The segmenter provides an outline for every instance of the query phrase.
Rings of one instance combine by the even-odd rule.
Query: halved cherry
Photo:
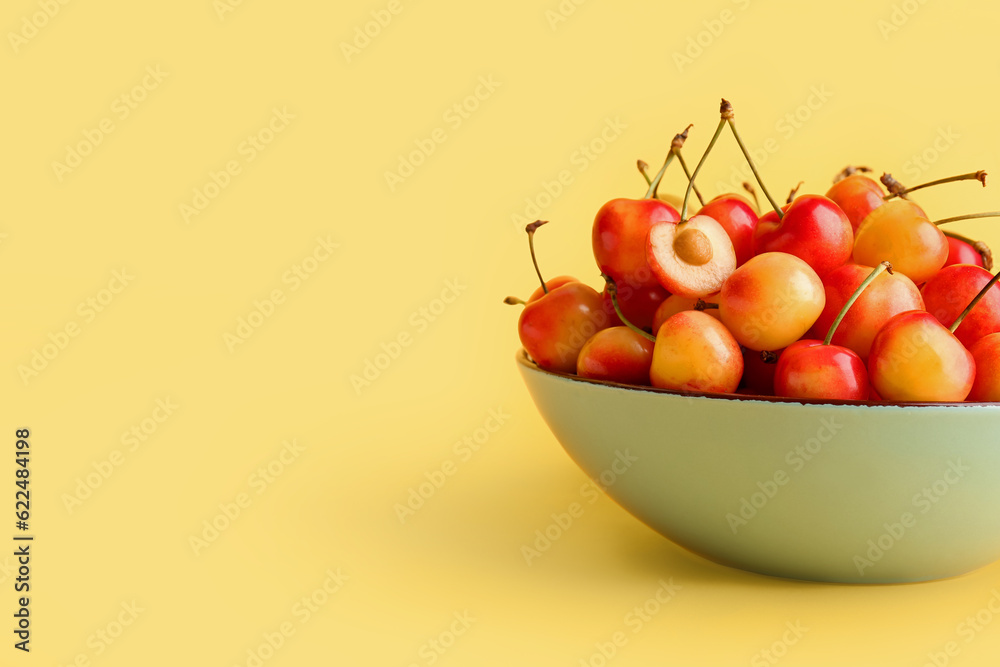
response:
[[[737,262],[733,245],[724,228],[713,218],[698,214],[688,221],[677,224],[659,222],[650,229],[647,244],[647,262],[662,286],[673,294],[689,297],[703,297],[717,292],[736,268]]]

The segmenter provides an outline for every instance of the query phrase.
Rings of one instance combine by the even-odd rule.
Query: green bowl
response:
[[[852,583],[896,583],[934,580],[965,574],[1000,558],[1000,404],[881,404],[685,393],[589,380],[539,369],[521,350],[516,359],[530,394],[547,424],[572,459],[624,509],[673,542],[714,562],[767,575],[814,581]]]

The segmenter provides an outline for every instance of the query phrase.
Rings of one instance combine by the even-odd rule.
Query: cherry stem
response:
[[[637,168],[644,178],[648,186],[652,184],[652,179],[649,175],[648,171],[649,165],[645,161],[641,160],[637,160]]]
[[[722,120],[728,123],[735,138],[756,179],[759,186],[780,219],[783,218],[784,213],[769,192],[763,182],[751,157],[736,128],[734,121],[734,114],[732,106],[727,100],[723,99],[721,107]]]
[[[527,305],[527,302],[517,297],[513,296],[509,296],[505,298],[503,302],[508,305],[523,305],[521,306]]]
[[[651,183],[645,169],[649,166],[640,160],[637,164],[640,170],[646,178],[650,185],[645,197],[647,199],[657,198],[658,188],[667,168],[675,156],[679,158],[683,165],[683,157],[680,156],[679,150],[684,144],[688,136],[688,133],[693,124],[689,124],[684,131],[675,135],[671,142],[671,149],[662,167]],[[684,170],[690,181],[690,176],[685,165]]]
[[[984,268],[991,271],[993,267],[993,258],[991,250],[985,242],[975,240],[951,231],[946,230],[943,232],[945,236],[953,238],[968,244],[980,255],[983,261]]]
[[[707,309],[719,309],[719,303],[713,303],[707,302],[699,298],[694,305],[694,310],[699,311],[703,311]]]
[[[790,192],[786,200],[786,204],[791,204],[795,197],[798,191],[804,183],[804,181],[800,181]]]
[[[837,317],[832,324],[823,342],[823,345],[830,345],[833,337],[837,329],[849,310],[867,287],[884,271],[888,271],[891,275],[893,272],[891,264],[886,260],[880,263],[858,287],[839,312]]]
[[[695,125],[691,124],[684,128],[684,131],[676,135],[670,145],[670,151],[677,154],[677,161],[681,163],[681,167],[684,171],[684,175],[687,176],[688,181],[694,189],[694,194],[698,197],[698,201],[703,207],[705,204],[705,199],[698,190],[698,186],[694,184],[694,178],[692,178],[690,169],[688,169],[687,162],[681,153],[681,149],[684,148],[684,142],[687,141],[687,133]]]
[[[681,214],[681,221],[687,221],[687,214],[690,195],[693,189],[695,180],[703,165],[718,139],[726,123],[725,116],[720,121],[720,122],[707,147],[694,171],[690,176],[688,185],[683,202]]]
[[[743,182],[742,185],[743,189],[748,192],[752,196],[755,206],[759,212],[759,208],[760,210],[759,202],[756,190],[749,182]]]
[[[659,171],[651,182],[647,191],[643,199],[652,199],[656,198],[659,185],[667,169],[675,156],[674,152],[672,150],[668,155]]]
[[[943,230],[944,235],[964,242],[970,245],[973,245],[978,242],[970,238],[957,233],[953,232],[949,230]]]
[[[533,240],[534,235],[538,228],[547,223],[548,221],[535,220],[536,221],[527,225],[525,229],[528,235],[530,252],[533,264],[537,275],[541,283],[544,294],[548,294],[548,289],[543,279],[537,263]]]
[[[932,224],[936,225],[940,225],[956,221],[962,221],[960,220],[994,217],[1000,217],[1000,211],[993,211],[991,212],[987,212],[963,215],[934,221]]]
[[[886,188],[890,194],[896,195],[904,199],[910,199],[906,193],[906,187],[889,173],[884,172],[879,180]]]
[[[695,194],[700,204],[704,207],[705,203],[704,198],[694,183],[692,175],[685,160],[684,160],[679,147],[674,149],[675,152],[685,174],[692,186]]]
[[[608,275],[601,273],[602,276],[606,282],[606,287],[616,313],[619,318],[623,323],[627,327],[651,341],[657,341],[654,336],[639,328],[628,320],[621,311],[617,298],[617,287],[614,279]]]
[[[897,196],[903,196],[917,190],[946,183],[967,180],[979,180],[985,188],[986,183],[987,171],[978,171],[935,180],[910,187],[905,187],[901,190],[892,192],[882,198],[887,201]]]
[[[987,283],[973,299],[961,314],[957,318],[949,330],[953,335],[964,319],[973,309],[978,303],[1000,279],[1000,273],[998,273]]]

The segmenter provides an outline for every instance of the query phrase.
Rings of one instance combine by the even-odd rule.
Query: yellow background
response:
[[[716,123],[720,95],[731,99],[748,145],[777,147],[760,167],[777,198],[802,179],[805,191],[822,192],[846,164],[867,164],[910,183],[976,169],[998,172],[996,6],[969,2],[582,2],[543,2],[470,3],[397,0],[389,23],[348,59],[343,49],[389,2],[286,2],[186,0],[155,4],[110,0],[8,0],[0,13],[4,121],[0,173],[0,309],[6,322],[0,354],[0,437],[8,438],[0,494],[13,535],[14,429],[32,429],[32,653],[13,650],[13,558],[0,556],[1,665],[248,665],[269,633],[294,628],[263,665],[601,665],[598,645],[626,632],[610,665],[771,665],[759,652],[781,642],[788,622],[809,629],[780,659],[781,665],[922,665],[952,640],[961,648],[949,665],[993,666],[1000,651],[1000,621],[986,626],[966,642],[955,627],[985,607],[1000,584],[1000,564],[954,580],[913,586],[849,587],[788,582],[744,573],[705,562],[663,540],[603,496],[591,505],[580,490],[585,480],[540,420],[514,367],[517,311],[500,303],[507,294],[527,295],[535,284],[524,237],[514,219],[565,169],[571,181],[539,214],[553,222],[537,236],[542,271],[598,281],[588,240],[593,214],[610,197],[643,195],[636,158],[658,166],[674,134],[694,122],[686,154],[693,165]],[[965,182],[918,197],[934,217],[999,208],[997,189]],[[584,502],[585,513],[530,566],[520,550],[573,502]],[[701,179],[710,195],[743,162],[725,135]],[[637,634],[624,619],[670,579],[682,588]],[[61,181],[53,166],[107,118],[114,129]],[[404,182],[391,189],[385,175],[429,137],[444,138]],[[395,506],[449,464],[453,474],[403,523]],[[276,289],[284,301],[239,345],[225,339]],[[239,498],[251,501],[212,542],[195,552],[193,537]],[[181,211],[231,160],[239,170],[197,216]],[[251,162],[244,141],[269,126],[274,108],[295,116]],[[329,570],[348,579],[305,619],[298,604],[323,586]],[[292,438],[304,449],[262,488],[255,471],[273,462]],[[112,457],[120,463],[79,505],[65,499]],[[166,74],[123,119],[121,102],[156,67]],[[480,436],[492,409],[510,415],[474,454],[455,443]],[[132,601],[144,611],[108,645],[98,638]],[[579,159],[611,120],[627,126],[592,161]],[[447,113],[491,77],[497,86],[463,118]],[[59,11],[23,43],[10,43],[44,4]],[[25,381],[18,369],[59,339],[43,369]],[[956,226],[969,235],[1000,243],[986,220]],[[132,452],[120,438],[143,425],[157,428]],[[338,245],[326,261],[309,264],[319,236]],[[359,390],[350,381],[378,359],[385,368]],[[286,273],[298,264],[316,269],[296,290]],[[121,269],[134,277],[118,294],[102,292]],[[410,342],[392,359],[377,357],[400,336]],[[84,302],[112,298],[89,322]],[[157,398],[178,405],[158,423]],[[449,281],[459,283],[458,297],[438,302]],[[680,190],[680,172],[672,170],[665,189]],[[451,645],[435,654],[431,640]]]

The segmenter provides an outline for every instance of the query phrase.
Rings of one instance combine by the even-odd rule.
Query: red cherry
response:
[[[580,352],[577,363],[577,374],[581,377],[611,381],[625,384],[650,385],[650,371],[654,346],[652,341],[626,326],[614,326],[600,331],[588,340]]]
[[[863,360],[867,359],[872,341],[879,330],[889,319],[900,312],[924,309],[924,302],[916,285],[902,273],[882,274],[860,295],[835,332],[832,343],[846,347],[857,353]],[[846,264],[827,275],[823,280],[826,298],[824,310],[805,337],[816,339],[824,337],[844,305],[872,271],[872,267],[850,264]]]
[[[946,327],[950,327],[972,299],[992,278],[992,274],[984,268],[968,264],[959,264],[944,268],[927,281],[921,291],[927,311]],[[971,348],[980,338],[993,333],[1000,332],[1000,286],[994,285],[970,312],[955,331],[955,335],[967,348]]]
[[[848,218],[855,231],[868,214],[873,210],[884,203],[885,192],[880,184],[874,180],[861,174],[855,173],[835,183],[826,193],[826,197],[838,205]]]
[[[573,282],[579,282],[575,278],[568,276],[559,276],[545,282],[545,287],[539,286],[532,294],[528,300],[528,303],[535,301],[542,297],[547,291],[551,291],[566,284]]]
[[[759,217],[757,225],[759,225],[764,222],[773,225],[780,223],[780,218],[775,210],[772,209],[767,211]],[[781,206],[781,208],[783,214],[787,211],[791,204],[787,203]],[[761,254],[754,251],[754,255]],[[755,226],[755,232],[757,227]]]
[[[868,375],[864,363],[856,353],[845,347],[834,345],[825,345],[822,341],[805,339],[796,342],[786,348],[779,358],[774,379],[775,395],[796,398],[849,400],[867,400],[869,393]]]
[[[585,343],[595,334],[607,325],[608,317],[603,311],[600,294],[592,288],[580,282],[571,282],[550,291],[537,300],[527,303],[518,321],[519,338],[527,353],[541,368],[564,373],[576,372],[578,356]]]
[[[812,267],[821,278],[850,259],[853,248],[854,236],[850,221],[835,203],[825,197],[817,195],[804,195],[797,198],[789,205],[782,218],[776,221],[768,215],[762,216],[754,231],[754,254],[768,252],[784,252],[799,257]]]
[[[633,289],[627,285],[617,285],[617,298],[623,313],[630,322],[643,329],[651,329],[657,309],[670,295],[664,288],[658,285],[654,286],[646,286]],[[609,289],[606,285],[601,295],[604,310],[610,317],[610,326],[616,326],[624,324],[616,314],[610,296]]]
[[[957,264],[968,264],[972,265],[983,266],[983,260],[981,255],[969,244],[964,241],[949,236],[947,237],[949,249],[948,257],[945,263],[945,267]]]
[[[944,266],[949,266],[957,264],[969,264],[983,267],[987,269],[992,269],[992,255],[989,249],[984,243],[975,241],[946,232],[949,250],[948,256]]]
[[[959,340],[954,334],[964,326],[965,322],[987,296],[993,296],[994,287],[1000,279],[1000,273],[989,279],[947,329],[927,314],[949,336],[950,340],[929,326],[925,327],[928,331],[906,332],[911,339],[910,347],[925,348],[929,340],[937,357],[929,356],[923,349],[907,350],[907,361],[917,360],[917,372],[909,372],[903,379],[912,383],[919,383],[914,378],[928,376],[934,381],[945,375],[944,390],[951,390],[956,397],[947,400],[962,400],[967,397],[973,401],[993,401],[1000,397],[1000,369],[997,362],[1000,351],[1000,333],[992,333],[979,338],[969,349],[957,344],[964,356],[953,349]],[[949,270],[964,268],[972,272],[984,270],[970,265],[956,265]],[[964,383],[965,394],[959,396],[959,383]],[[943,373],[942,369],[950,370],[951,374]],[[918,341],[916,333],[921,334]]]
[[[533,265],[541,286],[542,294],[526,302],[514,297],[505,298],[505,303],[525,305],[518,322],[518,332],[522,345],[529,355],[541,368],[564,373],[575,373],[579,353],[589,338],[608,325],[609,317],[603,312],[601,296],[594,289],[565,275],[548,282],[543,280],[536,259],[533,240],[535,231],[547,222],[535,221],[525,227]],[[549,288],[555,282],[563,282],[559,287]]]
[[[638,200],[621,198],[612,200],[603,205],[596,215],[592,230],[592,242],[594,255],[601,272],[610,276],[622,286],[627,285],[637,288],[643,286],[659,286],[646,261],[646,239],[652,225],[661,222],[677,222],[681,219],[678,211],[668,204],[655,199],[644,199]]]
[[[730,193],[717,196],[700,209],[697,215],[706,215],[714,219],[724,228],[731,240],[736,254],[737,266],[741,265],[753,256],[753,232],[757,224],[758,217],[755,211],[745,198],[738,194]]]
[[[743,185],[747,192],[753,195],[753,199],[743,194],[735,192],[725,193],[714,198],[714,199],[718,199],[722,197],[731,197],[739,199],[751,207],[751,208],[759,218],[759,205],[756,198],[756,193],[752,186],[749,182],[744,182]]]
[[[775,395],[796,398],[849,400],[866,400],[870,394],[868,373],[863,360],[857,353],[846,347],[830,344],[838,329],[872,283],[885,271],[891,271],[891,266],[887,262],[883,262],[866,276],[839,310],[823,341],[807,339],[797,341],[786,348],[779,358],[774,380]]]
[[[1000,402],[1000,333],[994,333],[986,336],[977,341],[970,350],[975,361],[976,373],[975,379],[967,400],[973,402]]]

